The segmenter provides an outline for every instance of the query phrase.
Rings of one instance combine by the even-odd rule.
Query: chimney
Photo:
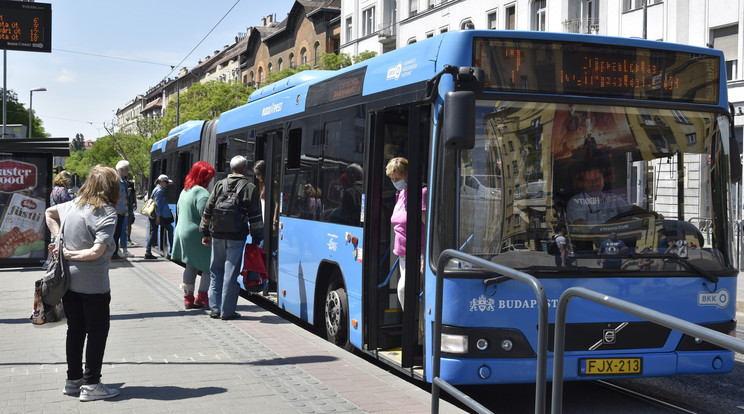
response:
[[[273,21],[273,15],[270,15],[266,17],[268,25],[269,23],[270,25]]]
[[[265,27],[266,25],[266,19],[265,17],[261,19],[262,25],[263,26]]]

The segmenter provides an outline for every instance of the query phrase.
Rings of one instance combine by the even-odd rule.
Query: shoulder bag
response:
[[[151,198],[147,200],[141,211],[141,213],[147,216],[151,216],[153,213],[155,209],[155,203],[154,199]]]
[[[33,313],[29,319],[34,325],[55,326],[65,321],[66,317],[62,303],[62,298],[68,290],[70,284],[69,267],[63,255],[64,242],[63,244],[63,235],[64,221],[62,221],[56,243],[58,244],[58,252],[52,255],[50,263],[44,276],[35,282],[35,287]]]

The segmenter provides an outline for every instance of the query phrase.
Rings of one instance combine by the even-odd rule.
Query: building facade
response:
[[[301,65],[309,65],[311,69],[318,66],[324,53],[339,53],[340,36],[337,17],[340,13],[340,0],[309,1],[297,0],[284,20],[277,23],[272,15],[262,19],[262,26],[255,27],[250,31],[242,65],[243,78],[246,85],[257,87],[265,83],[270,73],[280,71],[285,68],[296,68]]]

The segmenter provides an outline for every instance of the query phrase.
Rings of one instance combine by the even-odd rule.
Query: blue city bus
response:
[[[232,155],[246,155],[251,164],[264,159],[267,167],[264,216],[270,286],[262,295],[283,310],[315,326],[320,334],[340,346],[369,354],[421,380],[431,381],[436,262],[442,250],[453,249],[533,275],[541,282],[549,299],[549,360],[557,299],[569,287],[582,286],[729,334],[735,330],[736,267],[734,262],[731,187],[740,175],[737,144],[732,143],[732,116],[728,105],[723,54],[716,50],[646,40],[557,33],[471,30],[443,34],[336,71],[306,71],[256,90],[245,105],[223,113],[216,120],[188,122],[153,147],[151,176],[170,173],[175,181],[168,202],[175,203],[186,173],[195,160],[210,161],[224,177]],[[453,384],[527,383],[536,381],[538,307],[531,288],[514,279],[487,286],[482,282],[495,275],[452,260],[443,271],[459,275],[444,282],[441,378]],[[582,300],[574,300],[568,312],[564,379],[579,380],[728,372],[734,367],[733,353],[635,317]],[[405,312],[398,301],[399,262],[391,250],[396,236],[390,222],[398,194],[384,168],[394,156],[408,159],[406,252],[422,252],[405,260]],[[565,257],[547,252],[557,232],[563,233]],[[345,192],[356,185],[362,202],[345,203]]]

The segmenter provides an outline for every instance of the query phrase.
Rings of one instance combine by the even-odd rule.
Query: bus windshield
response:
[[[458,246],[463,245],[463,251],[518,269],[542,267],[579,267],[628,271],[667,271],[684,268],[680,262],[685,261],[707,270],[724,269],[725,262],[711,232],[714,227],[713,206],[714,184],[711,179],[710,167],[712,148],[719,133],[714,113],[669,109],[553,103],[480,100],[477,104],[475,149],[460,152]],[[556,235],[563,236],[565,257],[549,248]]]

